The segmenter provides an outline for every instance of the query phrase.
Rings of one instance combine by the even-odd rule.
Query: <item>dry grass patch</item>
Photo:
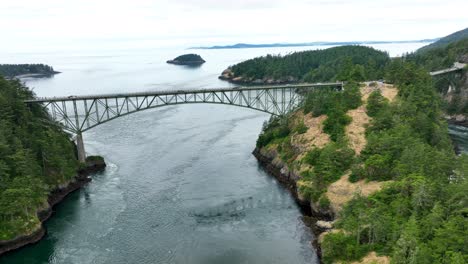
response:
[[[326,195],[330,202],[330,207],[335,214],[339,212],[345,204],[353,198],[356,193],[359,193],[363,196],[367,196],[380,190],[386,182],[378,182],[374,181],[366,182],[364,179],[354,183],[349,182],[349,177],[350,173],[347,173],[338,180],[330,185],[327,190]]]
[[[358,262],[351,262],[351,264],[390,264],[390,258],[387,256],[377,256],[376,252],[374,251],[372,251],[360,261]]]
[[[292,138],[292,145],[301,153],[305,153],[314,147],[322,148],[331,141],[329,135],[323,132],[323,122],[328,118],[324,115],[317,117],[313,117],[311,113],[304,115],[302,111],[298,111],[295,115],[295,120],[300,120],[302,119],[306,127],[308,128],[306,132],[302,134],[294,135]]]
[[[398,90],[392,85],[388,84],[384,84],[382,88],[380,88],[382,95],[387,98],[391,102],[394,100],[398,93]]]
[[[352,122],[346,127],[345,131],[350,143],[350,147],[359,155],[364,148],[367,142],[365,137],[365,133],[366,127],[372,119],[367,115],[366,102],[369,96],[373,91],[380,90],[383,96],[387,98],[389,101],[393,101],[399,91],[391,85],[385,84],[377,84],[377,86],[373,87],[367,84],[361,88],[361,93],[364,103],[364,104],[357,108],[349,111],[346,113],[352,118]]]
[[[366,145],[367,142],[365,136],[366,125],[370,122],[371,118],[367,115],[366,110],[364,104],[358,108],[348,111],[347,113],[352,119],[351,123],[345,128],[345,132],[349,140],[349,144],[350,148],[354,150],[358,156]]]
[[[398,93],[398,91],[394,86],[390,84],[386,84],[378,83],[376,87],[369,86],[369,82],[368,84],[367,82],[365,86],[361,88],[361,92],[363,97],[363,100],[366,101],[369,96],[373,91],[380,90],[382,95],[386,98],[391,102],[394,100]]]

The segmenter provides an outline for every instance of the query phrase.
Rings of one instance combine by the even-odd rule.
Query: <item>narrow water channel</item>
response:
[[[84,134],[88,152],[103,155],[110,164],[105,173],[93,175],[93,182],[71,196],[56,209],[56,213],[47,224],[49,235],[38,244],[16,252],[3,259],[3,263],[316,263],[316,255],[310,243],[312,235],[302,221],[300,212],[291,195],[260,167],[257,161],[251,154],[258,134],[268,115],[234,107],[211,105],[191,105],[170,107],[143,112],[108,123]]]
[[[310,243],[313,238],[309,229],[303,224],[300,211],[290,194],[262,169],[251,153],[263,123],[270,116],[253,110],[219,105],[182,105],[146,111],[120,118],[84,133],[87,152],[104,156],[109,166],[104,173],[93,175],[93,181],[84,188],[72,194],[55,209],[55,214],[47,223],[48,235],[37,244],[19,250],[0,258],[1,264],[86,263],[204,263],[255,263],[317,263],[316,253]],[[40,96],[59,96],[199,88],[232,87],[228,83],[219,81],[217,77],[227,66],[258,56],[321,48],[317,47],[271,48],[197,51],[207,61],[201,68],[191,68],[168,65],[165,61],[186,52],[185,48],[157,49],[151,47],[135,50],[110,50],[106,48],[95,51],[81,51],[5,54],[1,54],[5,62],[12,63],[39,62],[51,65],[62,73],[51,78],[27,80],[27,84]],[[388,51],[393,56],[416,49],[424,43],[395,43],[373,47]],[[463,135],[466,149],[466,129],[455,133]]]

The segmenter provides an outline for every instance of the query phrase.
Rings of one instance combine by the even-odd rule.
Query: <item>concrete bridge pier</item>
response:
[[[84,163],[85,163],[86,159],[86,155],[84,145],[83,137],[81,132],[79,132],[76,137],[76,143],[77,147],[78,157],[79,162]]]

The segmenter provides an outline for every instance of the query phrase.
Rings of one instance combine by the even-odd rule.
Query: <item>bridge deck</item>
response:
[[[463,69],[468,65],[466,64],[457,62],[455,63],[454,63],[453,67],[437,71],[431,72],[430,73],[431,76],[434,76],[443,74],[451,72],[458,71]]]
[[[260,86],[235,87],[233,88],[216,88],[204,89],[182,90],[176,90],[154,91],[131,93],[98,94],[94,95],[73,96],[59,97],[39,97],[35,99],[31,100],[26,100],[25,103],[35,103],[54,102],[65,101],[84,100],[118,98],[149,96],[176,95],[185,94],[195,94],[200,93],[221,92],[233,91],[266,90],[278,89],[291,88],[305,88],[316,87],[339,86],[343,86],[343,82],[332,82],[328,83],[317,83],[311,84],[307,83],[294,85],[282,85]]]

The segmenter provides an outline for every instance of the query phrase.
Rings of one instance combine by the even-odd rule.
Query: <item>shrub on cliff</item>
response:
[[[307,153],[303,159],[304,162],[312,166],[312,167],[307,173],[303,175],[303,180],[305,180],[313,183],[312,185],[305,188],[300,189],[300,192],[309,199],[313,201],[318,201],[322,193],[326,191],[326,187],[331,183],[337,180],[350,168],[354,161],[354,151],[348,147],[343,143],[337,143],[333,142],[320,149],[321,148],[314,148]]]
[[[347,235],[341,232],[333,233],[326,236],[323,241],[321,245],[322,251],[322,259],[324,263],[333,263],[338,260],[345,261],[354,260],[358,260],[363,257],[364,257],[368,250],[366,247],[362,247],[359,243],[358,244],[353,236]]]
[[[286,137],[291,133],[291,129],[289,127],[289,120],[286,118],[272,117],[269,122],[266,122],[263,127],[262,132],[257,140],[256,146],[260,148],[267,145],[271,142],[277,139],[282,139]]]
[[[345,127],[349,124],[350,124],[352,120],[350,116],[348,116],[344,110],[337,107],[327,113],[327,118],[323,123],[323,129],[325,133],[329,134],[331,139],[336,142],[344,137],[345,133]]]
[[[388,105],[388,99],[382,96],[381,92],[379,91],[374,91],[368,97],[366,109],[367,109],[367,113],[370,117],[374,117],[384,108]]]
[[[296,126],[294,130],[295,132],[299,134],[303,134],[307,132],[308,128],[304,123],[304,122],[302,119]]]
[[[360,90],[359,83],[358,83],[354,81],[349,81],[344,85],[343,90],[341,96],[342,103],[344,107],[344,109],[351,110],[351,109],[355,109],[362,105],[362,98]]]

